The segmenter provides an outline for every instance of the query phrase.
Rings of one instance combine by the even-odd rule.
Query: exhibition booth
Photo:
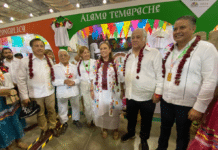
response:
[[[173,34],[173,25],[177,18],[186,15],[192,15],[196,17],[197,21],[197,27],[196,32],[204,31],[206,41],[209,36],[209,31],[217,31],[218,17],[217,9],[218,5],[218,0],[204,12],[199,17],[194,13],[180,0],[139,0],[137,1],[124,2],[120,5],[114,4],[106,5],[98,7],[61,12],[16,22],[0,26],[0,49],[4,47],[11,47],[14,53],[21,53],[25,56],[32,52],[28,43],[32,38],[37,37],[41,38],[46,44],[46,49],[52,49],[54,53],[57,62],[59,62],[58,57],[58,53],[59,49],[65,49],[69,51],[71,56],[71,62],[75,61],[74,58],[77,53],[78,47],[83,46],[87,46],[91,52],[91,57],[97,59],[99,55],[99,43],[104,40],[108,40],[112,48],[113,53],[116,59],[122,64],[126,53],[131,47],[131,33],[137,28],[142,28],[146,30],[147,34],[147,46],[157,48],[161,53],[163,58],[167,50],[171,47],[174,42],[172,32]],[[194,5],[193,5],[190,7],[199,7]],[[159,108],[157,108],[156,112],[159,112]],[[216,42],[217,37],[214,37],[215,41]]]
[[[0,26],[0,48],[8,46],[13,48],[15,53],[19,52],[28,54],[31,50],[28,44],[28,38],[38,36],[47,42],[47,48],[52,49],[57,59],[58,50],[61,48],[67,49],[75,54],[77,50],[78,46],[85,45],[89,47],[93,57],[97,58],[97,54],[99,53],[98,47],[98,43],[103,40],[108,40],[113,48],[114,54],[120,52],[125,52],[129,50],[131,46],[130,38],[132,31],[137,28],[143,28],[148,32],[147,44],[148,46],[158,48],[164,56],[165,51],[170,47],[173,42],[172,34],[174,21],[181,16],[188,15],[195,15],[182,1],[176,0],[149,0],[145,1],[134,1],[134,7],[132,2],[125,2],[121,5],[113,4],[98,7],[83,9],[61,12],[16,22]],[[210,8],[199,17],[197,17],[197,27],[196,32],[203,31],[208,35],[210,31],[215,30],[218,23],[217,18],[218,14],[216,13],[218,1],[216,1]]]

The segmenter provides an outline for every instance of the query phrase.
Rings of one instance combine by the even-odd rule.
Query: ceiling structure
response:
[[[0,25],[13,22],[11,17],[13,17],[15,22],[16,21],[24,20],[32,17],[30,15],[32,12],[33,17],[36,17],[48,14],[50,14],[49,10],[51,9],[55,12],[59,12],[71,10],[79,9],[104,5],[103,1],[108,3],[105,4],[111,4],[131,1],[133,0],[0,0]],[[8,4],[9,8],[4,7],[4,3]],[[76,7],[78,2],[81,6],[78,8]]]

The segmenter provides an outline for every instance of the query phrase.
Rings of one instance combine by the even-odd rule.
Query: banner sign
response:
[[[216,1],[217,0],[182,0],[183,3],[195,14],[198,18],[208,10]]]

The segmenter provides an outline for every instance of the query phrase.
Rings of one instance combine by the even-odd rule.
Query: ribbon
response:
[[[127,38],[129,30],[130,23],[132,22],[128,21],[124,21],[123,31],[126,38]]]
[[[155,20],[154,23],[154,27],[156,30],[159,26],[159,21],[161,20]]]
[[[122,29],[124,24],[124,22],[117,22],[119,23],[115,23],[115,24],[117,28],[118,34],[120,35]]]

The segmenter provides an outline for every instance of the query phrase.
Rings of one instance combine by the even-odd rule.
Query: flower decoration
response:
[[[144,47],[140,50],[138,58],[137,71],[136,69],[137,75],[141,70],[141,62],[143,58],[144,54],[143,53]],[[124,78],[125,76],[126,63],[128,59],[128,58],[131,53],[129,53],[128,55],[127,53],[126,59],[124,61],[123,74]],[[139,76],[137,76],[136,79],[139,79]]]
[[[72,79],[73,75],[72,73],[68,73],[68,75],[66,72],[65,76],[70,79],[71,77]]]
[[[6,66],[1,66],[0,68],[3,74],[8,72],[9,68]]]
[[[32,57],[33,59],[33,55],[31,52],[29,55],[29,65],[28,63],[29,71],[29,75],[31,80],[34,76],[33,71],[33,67],[32,69],[33,65],[33,62]],[[48,66],[50,67],[51,79],[53,82],[55,79],[54,74],[54,70],[48,57],[45,55],[45,57],[47,61]]]

